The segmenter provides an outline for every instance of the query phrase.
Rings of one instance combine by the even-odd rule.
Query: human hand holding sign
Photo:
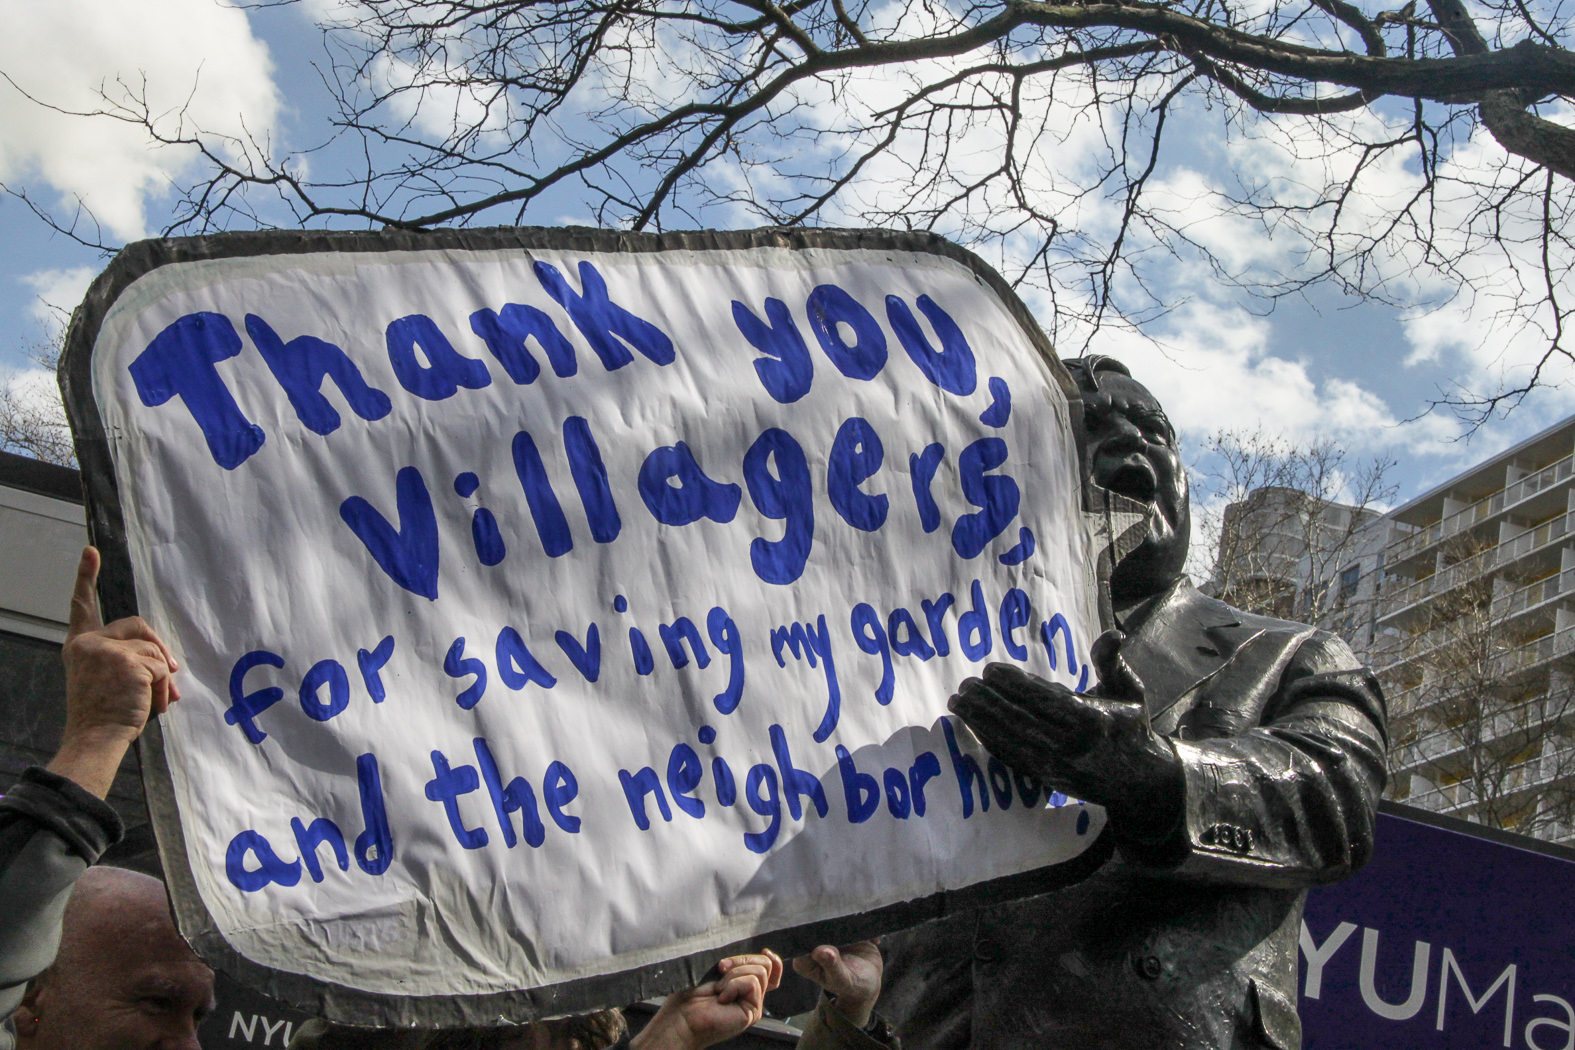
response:
[[[764,1013],[764,995],[779,986],[783,971],[782,959],[772,951],[766,950],[761,953],[729,957],[718,964],[719,977],[670,996],[643,1030],[630,1041],[630,1050],[702,1050],[738,1035],[760,1020]]]
[[[834,998],[836,1007],[856,1026],[862,1028],[868,1025],[874,1005],[880,994],[884,963],[879,946],[874,941],[865,941],[838,948],[828,945],[819,946],[808,955],[795,959],[793,965],[796,972],[814,981]]]
[[[69,626],[62,653],[66,674],[66,725],[59,750],[48,766],[49,771],[65,776],[100,798],[106,797],[127,747],[141,734],[150,715],[162,713],[181,696],[173,677],[179,666],[163,641],[141,617],[128,617],[103,625],[95,588],[101,561],[98,550],[88,546],[82,553],[70,606]]]
[[[1145,841],[1161,838],[1175,826],[1185,794],[1182,766],[1170,743],[1151,728],[1145,714],[1143,684],[1120,655],[1121,632],[1111,631],[1097,639],[1091,656],[1101,683],[1096,693],[1082,694],[1000,662],[987,665],[982,678],[968,678],[949,701],[949,708],[967,724],[988,750],[1014,769],[1041,777],[1047,784],[1070,795],[1105,807],[1122,833]]]

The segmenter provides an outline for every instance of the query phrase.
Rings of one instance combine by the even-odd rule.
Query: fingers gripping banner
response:
[[[1042,889],[1088,862],[1104,818],[989,757],[945,707],[958,682],[996,659],[1084,688],[1096,616],[1094,537],[1083,522],[1076,439],[1060,366],[1009,290],[976,259],[933,237],[763,233],[643,238],[578,231],[498,231],[429,235],[249,235],[133,246],[101,278],[75,321],[66,377],[100,540],[134,582],[134,607],[166,637],[181,665],[183,694],[144,751],[151,799],[182,928],[209,959],[344,1020],[450,1023],[555,1012],[634,998],[693,978],[718,949],[746,942],[802,947],[823,936],[869,934],[938,914],[969,887]]]

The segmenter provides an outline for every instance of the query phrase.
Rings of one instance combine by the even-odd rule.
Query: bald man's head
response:
[[[212,1008],[213,975],[179,936],[172,921],[164,885],[154,878],[122,869],[98,867],[87,870],[76,884],[65,912],[60,950],[52,967],[34,981],[15,1017],[19,1050],[197,1050],[196,1025]]]

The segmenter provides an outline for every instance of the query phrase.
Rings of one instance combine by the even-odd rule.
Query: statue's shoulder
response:
[[[1200,593],[1187,582],[1185,594],[1179,592],[1176,596],[1200,622],[1231,634],[1246,636],[1265,632],[1282,636],[1289,643],[1297,647],[1297,662],[1317,665],[1321,669],[1355,669],[1363,667],[1362,662],[1340,636],[1330,631],[1305,623],[1257,614],[1238,609],[1216,598]]]
[[[1205,626],[1212,628],[1237,628],[1252,633],[1266,631],[1304,635],[1316,629],[1306,624],[1253,613],[1239,609],[1217,598],[1205,594],[1192,585],[1189,579],[1183,578],[1177,586],[1172,601]]]

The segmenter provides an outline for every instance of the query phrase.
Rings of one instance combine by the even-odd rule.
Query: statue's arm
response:
[[[1322,632],[1303,643],[1287,669],[1258,726],[1232,736],[1172,743],[1183,770],[1185,800],[1174,833],[1157,842],[1122,841],[1122,852],[1129,860],[1204,881],[1299,887],[1338,881],[1359,869],[1372,853],[1378,800],[1386,782],[1385,705],[1377,682],[1340,639]]]

